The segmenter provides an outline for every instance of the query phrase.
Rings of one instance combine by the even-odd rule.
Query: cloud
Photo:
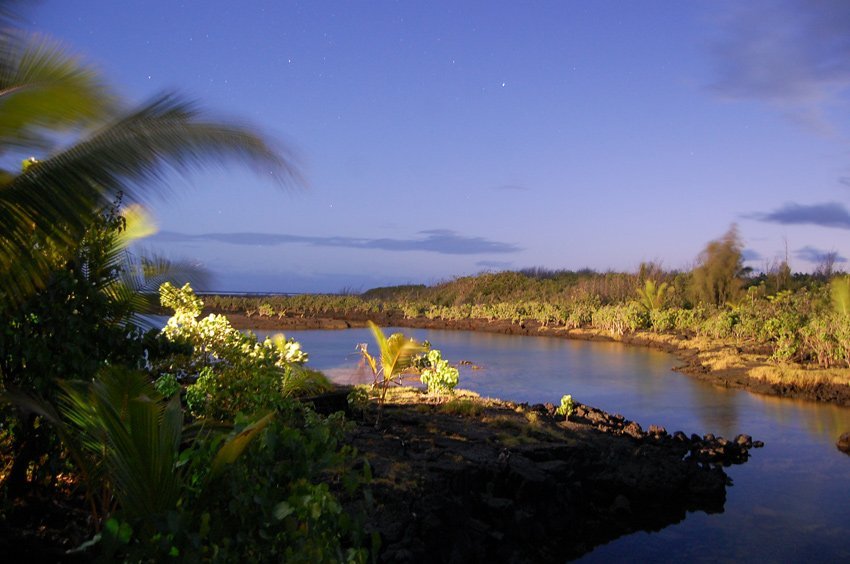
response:
[[[848,259],[832,251],[827,251],[808,246],[799,249],[794,252],[795,257],[802,260],[813,263],[819,263],[831,253],[835,253],[834,262],[839,263],[846,263]]]
[[[825,227],[831,227],[843,229],[850,229],[850,214],[843,204],[836,202],[829,202],[821,204],[805,205],[793,203],[787,203],[780,208],[772,212],[764,214],[751,214],[747,217],[761,221],[789,225],[815,225]]]
[[[716,93],[727,98],[763,100],[783,106],[792,118],[824,127],[823,108],[841,99],[850,86],[850,3],[845,0],[786,0],[779,2],[772,0],[751,1],[732,4],[716,4],[719,16],[719,32],[710,44],[715,66],[715,80],[708,86]]]
[[[756,251],[751,249],[743,249],[741,253],[744,261],[759,261],[763,260],[762,255]]]
[[[476,266],[484,268],[497,269],[506,269],[510,268],[513,264],[512,262],[504,261],[497,261],[483,260],[475,263]]]
[[[381,238],[377,239],[331,236],[322,237],[249,232],[190,234],[168,231],[163,231],[154,236],[155,241],[166,243],[175,243],[207,241],[246,246],[273,246],[294,243],[298,243],[324,247],[337,247],[399,251],[421,251],[452,255],[497,254],[513,253],[522,250],[518,246],[508,243],[489,240],[484,238],[463,236],[451,230],[438,229],[418,232],[422,237],[415,239],[401,239]]]

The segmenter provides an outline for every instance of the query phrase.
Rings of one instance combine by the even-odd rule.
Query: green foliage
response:
[[[467,417],[480,415],[484,409],[480,401],[468,398],[453,398],[448,401],[440,405],[440,411],[447,414],[463,416]]]
[[[221,364],[214,368],[209,366],[202,369],[196,381],[186,388],[186,404],[192,414],[197,417],[204,417],[219,420],[229,420],[239,413],[249,414],[282,408],[290,397],[298,395],[312,395],[330,390],[331,385],[321,373],[294,365],[281,369],[274,367],[253,367],[241,365],[229,365]]]
[[[659,286],[654,279],[646,279],[644,283],[644,287],[637,289],[638,298],[638,303],[645,309],[650,312],[662,309],[666,300],[669,285],[663,281]]]
[[[257,561],[306,562],[366,562],[367,552],[363,547],[366,538],[358,516],[365,507],[363,492],[368,480],[368,464],[361,474],[352,470],[356,452],[344,445],[345,424],[341,414],[324,419],[303,408],[289,409],[283,420],[273,421],[248,448],[244,455],[218,480],[213,481],[208,495],[198,501],[199,524],[203,525],[200,552],[216,562]],[[328,486],[338,484],[336,493]],[[347,500],[347,510],[343,508],[342,500]]]
[[[732,225],[728,231],[720,239],[709,242],[699,257],[699,265],[693,270],[692,281],[692,289],[694,296],[697,300],[709,305],[721,306],[736,299],[742,285],[739,275],[743,267],[742,244],[736,225]]]
[[[559,407],[556,410],[556,414],[564,416],[565,420],[569,420],[574,411],[574,403],[571,395],[564,395],[561,399]]]
[[[448,361],[442,359],[440,350],[432,349],[427,354],[427,362],[428,366],[421,371],[420,378],[421,382],[427,386],[428,393],[438,395],[452,393],[459,380],[459,373],[458,369],[449,365]]]
[[[204,305],[202,300],[195,295],[188,282],[182,288],[177,288],[168,281],[160,286],[159,291],[161,305],[174,311],[174,317],[177,324],[189,323],[200,315]]]
[[[717,311],[703,322],[698,329],[698,333],[715,339],[724,339],[732,336],[734,327],[738,324],[739,320],[738,314],[730,310],[722,309]]]
[[[649,326],[653,331],[661,333],[671,331],[675,329],[677,325],[678,309],[654,309],[649,311]]]
[[[34,237],[32,253],[41,256],[50,269],[43,287],[21,299],[4,302],[0,298],[0,388],[13,389],[52,400],[59,390],[57,383],[60,379],[90,379],[103,366],[110,364],[140,365],[143,349],[138,333],[127,325],[131,311],[127,302],[115,298],[113,282],[121,275],[120,262],[114,260],[106,242],[112,241],[125,226],[117,205],[109,207],[92,219],[88,230],[71,255],[62,255],[44,238]],[[15,462],[6,484],[14,495],[25,487],[28,472],[37,481],[52,483],[51,474],[62,469],[53,467],[52,461],[60,460],[57,441],[48,429],[35,429],[36,419],[30,413],[11,412],[6,424],[14,429]]]
[[[593,313],[592,323],[594,327],[605,330],[616,336],[621,336],[628,332],[633,332],[639,329],[648,328],[650,323],[650,318],[648,312],[635,302],[630,302],[626,304],[602,306]]]
[[[181,386],[176,377],[170,373],[164,373],[154,381],[154,386],[159,394],[164,397],[169,398],[180,392]]]
[[[362,385],[356,385],[351,391],[346,398],[349,409],[353,412],[362,414],[364,412],[369,401],[370,395],[367,387]]]
[[[67,382],[58,398],[58,409],[33,399],[28,403],[59,430],[60,436],[73,457],[96,521],[104,523],[103,529],[88,546],[105,558],[144,561],[179,556],[185,560],[253,561],[277,558],[287,561],[365,561],[362,530],[356,517],[344,511],[338,493],[357,507],[364,504],[353,495],[362,489],[369,475],[353,472],[354,450],[342,445],[346,427],[341,413],[324,419],[298,403],[282,403],[280,414],[240,420],[229,437],[200,427],[186,434],[178,396],[167,402],[159,395],[144,373],[113,369],[103,371],[93,383]],[[337,493],[330,490],[329,483],[339,484]]]
[[[591,325],[595,311],[601,307],[601,300],[598,295],[594,294],[575,301],[569,308],[569,314],[566,321],[566,326],[570,328],[579,328]]]
[[[836,277],[830,281],[830,293],[832,301],[833,310],[838,314],[844,316],[850,316],[850,276],[846,275],[840,277]]]
[[[191,344],[193,353],[181,368],[186,375],[198,374],[195,382],[187,387],[186,402],[193,415],[225,420],[238,413],[248,413],[279,408],[282,402],[291,395],[306,395],[328,390],[331,385],[321,373],[307,369],[302,366],[307,359],[299,344],[280,335],[259,342],[253,334],[241,332],[232,327],[225,316],[212,314],[201,320],[196,319],[204,306],[188,284],[179,289],[167,282],[159,288],[163,305],[173,308],[175,313],[168,321],[162,333],[169,341]]]
[[[174,314],[167,322],[163,330],[165,337],[172,341],[191,343],[195,349],[189,370],[218,362],[223,362],[230,365],[241,365],[247,368],[285,367],[291,364],[302,364],[307,361],[307,355],[300,349],[300,345],[293,340],[287,340],[283,337],[267,338],[260,343],[252,333],[244,333],[232,327],[226,316],[212,314],[200,320],[197,319],[204,304],[195,295],[188,283],[178,290],[169,281],[160,286],[160,294],[163,305],[174,309]]]
[[[368,352],[366,344],[360,344],[359,349],[363,358],[369,366],[374,376],[373,388],[379,391],[379,414],[376,422],[376,426],[380,424],[380,419],[387,391],[391,383],[395,382],[402,373],[413,365],[416,355],[423,351],[424,347],[413,339],[409,339],[401,333],[396,333],[387,338],[378,326],[370,321],[369,325],[378,347],[379,355],[377,359]]]
[[[268,303],[263,303],[258,308],[258,314],[262,317],[271,317],[276,313],[272,305]]]
[[[781,284],[789,289],[770,294],[779,282],[777,276],[787,277],[786,264],[774,272],[747,279],[746,293],[741,291],[740,244],[734,226],[723,238],[708,245],[695,272],[665,272],[656,264],[643,264],[637,274],[554,271],[531,269],[510,273],[489,273],[474,277],[463,277],[429,287],[413,286],[379,289],[359,297],[328,295],[264,298],[276,308],[282,305],[307,316],[322,312],[360,314],[376,311],[430,319],[508,321],[521,324],[533,320],[544,326],[568,328],[593,327],[621,336],[634,331],[674,332],[684,336],[698,335],[720,340],[734,338],[739,347],[748,344],[769,347],[774,361],[815,362],[824,367],[845,363],[844,330],[843,317],[837,312],[850,310],[850,278],[835,278],[827,290],[821,276],[795,275]],[[262,305],[257,299],[222,296],[212,298],[223,311]],[[708,288],[702,297],[697,290],[704,282]]]
[[[772,356],[773,360],[784,361],[790,361],[796,358],[799,351],[800,343],[800,337],[799,332],[803,325],[803,319],[798,313],[791,311],[779,312],[776,316],[769,318],[763,329],[766,334],[770,335],[774,343],[774,350]]]

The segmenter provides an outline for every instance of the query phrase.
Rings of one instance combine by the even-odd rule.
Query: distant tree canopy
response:
[[[742,244],[737,227],[734,223],[720,239],[709,242],[699,256],[697,267],[693,269],[691,286],[694,299],[708,304],[723,305],[736,299],[742,287],[742,281],[740,277],[743,267]]]

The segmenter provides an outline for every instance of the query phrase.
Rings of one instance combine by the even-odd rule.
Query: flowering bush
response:
[[[160,296],[162,305],[174,309],[175,313],[168,321],[162,332],[169,340],[177,342],[181,341],[191,343],[194,348],[193,361],[198,367],[223,361],[233,365],[242,365],[247,368],[285,367],[290,364],[304,364],[307,360],[307,355],[293,339],[286,340],[282,335],[264,339],[261,343],[253,333],[243,333],[232,327],[228,319],[222,315],[211,314],[201,320],[197,319],[204,304],[194,293],[188,283],[179,289],[167,282],[160,287]]]
[[[321,373],[303,368],[307,356],[298,343],[281,335],[259,341],[253,333],[243,333],[232,327],[226,316],[213,314],[198,320],[203,304],[195,295],[188,283],[180,289],[166,282],[160,289],[162,304],[174,308],[175,312],[161,332],[169,341],[189,344],[192,348],[191,355],[181,368],[183,374],[197,375],[195,382],[187,387],[186,401],[191,412],[197,416],[227,419],[240,412],[249,413],[265,409],[278,409],[285,398],[292,395],[317,393],[329,389],[329,383]]]

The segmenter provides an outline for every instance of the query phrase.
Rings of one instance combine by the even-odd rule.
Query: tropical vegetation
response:
[[[834,271],[831,263],[811,274],[791,274],[786,260],[759,273],[743,268],[742,244],[734,225],[724,236],[707,244],[692,271],[667,271],[656,263],[643,263],[637,272],[552,271],[543,269],[498,272],[467,276],[430,286],[406,286],[377,288],[358,295],[304,295],[255,297],[209,296],[206,301],[212,311],[279,318],[328,317],[401,320],[420,318],[450,320],[509,321],[516,324],[536,323],[547,329],[597,329],[618,338],[638,331],[732,342],[738,348],[766,353],[774,362],[821,368],[850,368],[850,316],[848,312],[850,276]]]
[[[188,277],[162,260],[131,254],[129,242],[146,232],[138,205],[168,191],[161,181],[173,171],[188,172],[201,165],[237,162],[280,184],[299,181],[298,169],[290,154],[245,126],[210,116],[177,95],[165,94],[135,108],[126,106],[92,70],[58,44],[11,28],[18,4],[2,3],[0,7],[0,146],[4,158],[0,178],[0,498],[0,526],[24,520],[35,530],[46,512],[67,511],[62,520],[86,510],[78,551],[84,559],[216,561],[365,561],[367,540],[357,517],[366,502],[363,485],[368,478],[368,464],[355,471],[356,454],[343,440],[348,424],[341,415],[321,416],[297,398],[328,388],[324,376],[303,366],[307,356],[294,341],[281,338],[262,341],[234,330],[220,315],[199,319],[201,303],[184,283]],[[175,311],[165,330],[144,332],[136,316],[166,279],[176,281],[161,286],[161,304]]]

